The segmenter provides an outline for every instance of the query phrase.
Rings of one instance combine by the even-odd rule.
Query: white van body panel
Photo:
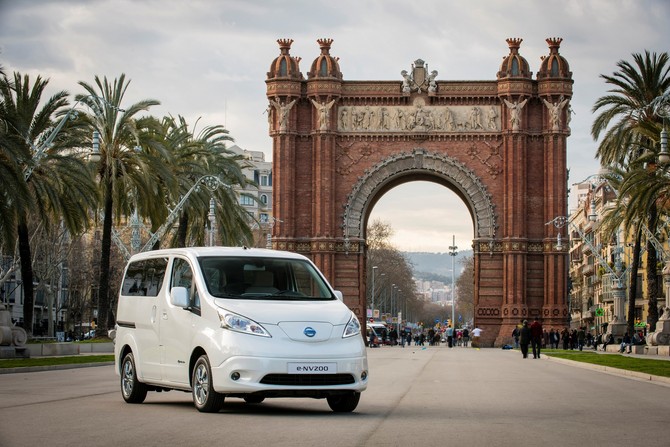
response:
[[[368,365],[365,345],[362,334],[343,337],[353,314],[319,272],[332,298],[313,299],[274,295],[270,299],[260,295],[242,299],[211,295],[199,262],[202,257],[283,259],[305,261],[314,266],[307,258],[293,253],[256,249],[212,247],[158,250],[134,255],[129,262],[118,302],[115,348],[116,372],[120,374],[121,363],[126,353],[133,352],[138,381],[157,388],[190,390],[193,364],[201,354],[206,354],[211,365],[211,379],[216,392],[231,396],[240,396],[250,393],[261,393],[266,397],[294,395],[298,397],[327,397],[329,392],[340,390],[359,392],[366,389]],[[141,289],[142,296],[131,295],[129,271],[131,264],[156,258],[161,265],[166,261],[165,275],[160,287],[155,281]],[[193,274],[191,286],[199,300],[199,308],[183,307],[172,303],[170,292],[174,267],[189,264]],[[350,383],[314,385],[284,384],[282,380],[310,370],[354,377]],[[269,337],[240,332],[222,327],[220,315],[231,312],[260,324]],[[279,378],[274,382],[273,375]]]

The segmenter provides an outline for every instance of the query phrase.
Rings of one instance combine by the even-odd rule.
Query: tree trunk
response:
[[[106,337],[109,329],[109,309],[110,301],[109,297],[110,279],[111,235],[113,218],[112,214],[113,210],[113,198],[112,183],[111,179],[106,179],[103,228],[101,254],[98,299],[98,313],[96,333],[96,337]]]
[[[655,247],[649,239],[647,239],[646,247],[647,249],[647,261],[646,268],[648,311],[648,317],[647,321],[649,325],[649,331],[653,333],[656,329],[656,324],[658,320],[658,298],[657,294],[658,290],[657,263],[657,252]],[[656,205],[651,205],[648,217],[648,228],[652,235],[655,234],[658,224],[658,211]]]
[[[179,223],[177,231],[176,240],[176,247],[183,248],[181,247],[186,247],[186,242],[188,230],[188,215],[186,212],[182,212],[179,217]]]
[[[637,282],[641,250],[641,232],[639,226],[636,229],[635,242],[633,252],[632,260],[630,268],[630,273],[628,295],[628,301],[627,324],[628,333],[632,336],[634,330],[635,310],[637,287]]]
[[[20,223],[17,228],[21,269],[21,276],[24,300],[23,305],[23,318],[24,322],[23,326],[27,333],[28,337],[32,337],[33,331],[34,299],[33,275],[31,254],[29,230],[25,218],[22,218]]]

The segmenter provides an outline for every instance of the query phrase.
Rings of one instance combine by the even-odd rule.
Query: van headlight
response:
[[[271,336],[262,325],[252,320],[237,314],[221,309],[218,312],[222,328],[238,332],[265,337],[271,337]]]
[[[361,325],[353,311],[350,319],[346,326],[343,334],[343,338],[347,338],[356,335],[360,334],[361,330]]]

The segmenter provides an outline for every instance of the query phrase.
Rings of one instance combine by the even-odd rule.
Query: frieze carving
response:
[[[496,83],[470,83],[466,84],[460,83],[441,83],[439,85],[439,89],[440,93],[444,93],[448,92],[452,94],[465,93],[477,93],[493,95],[497,96],[498,91]]]
[[[336,172],[340,175],[347,175],[351,173],[353,166],[360,162],[361,159],[369,157],[375,151],[375,147],[368,142],[363,144],[354,152],[352,148],[356,142],[351,142],[350,144],[346,145],[338,141],[337,144],[338,149],[336,157]]]
[[[493,241],[495,240],[491,240],[487,242],[479,242],[478,246],[480,253],[501,253],[503,248],[502,243]]]
[[[361,133],[430,132],[460,133],[467,132],[500,132],[501,107],[497,105],[479,106],[428,106],[418,103],[411,106],[341,106],[338,110],[338,131],[342,133]]]
[[[500,309],[498,308],[491,308],[481,307],[477,309],[477,315],[481,317],[486,316],[491,316],[496,317],[500,315]]]
[[[484,143],[490,150],[489,154],[484,154],[479,149],[478,145],[473,143],[467,150],[467,153],[472,160],[476,159],[487,167],[487,171],[494,179],[503,172],[501,164],[503,160],[502,156],[500,152],[503,143],[501,142],[494,146],[485,141]]]
[[[382,83],[367,84],[357,82],[353,83],[344,83],[342,87],[342,91],[344,95],[354,96],[362,94],[376,95],[379,94],[398,94],[400,91],[400,83],[395,82],[380,84]]]
[[[293,251],[303,253],[326,252],[349,253],[358,253],[361,249],[361,243],[357,241],[353,241],[346,240],[344,241],[324,242],[320,241],[304,242],[299,242],[273,241],[272,245],[275,250]]]

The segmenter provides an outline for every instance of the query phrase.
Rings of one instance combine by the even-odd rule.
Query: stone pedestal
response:
[[[0,358],[30,357],[30,352],[25,346],[27,339],[27,334],[23,328],[14,326],[11,320],[11,316],[9,311],[4,304],[0,304]]]
[[[627,326],[625,318],[625,290],[620,283],[613,287],[612,292],[614,300],[614,314],[613,319],[609,322],[606,334],[611,334],[616,342],[618,342],[617,337],[623,337],[626,331]]]
[[[665,307],[664,312],[661,317],[658,321],[656,325],[656,330],[647,337],[647,344],[650,346],[666,346],[670,345],[670,307]]]

